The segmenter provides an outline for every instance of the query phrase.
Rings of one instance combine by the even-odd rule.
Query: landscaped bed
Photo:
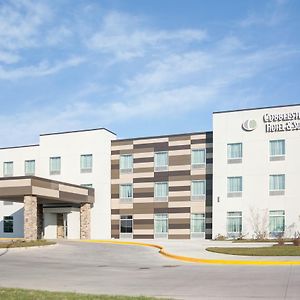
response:
[[[28,241],[20,239],[15,239],[17,240],[1,240],[0,243],[0,248],[14,248],[25,247],[44,246],[51,245],[55,244],[55,242],[44,240]]]
[[[74,293],[51,292],[45,291],[28,290],[20,289],[16,289],[0,288],[0,299],[11,300],[20,300],[18,299],[27,300],[33,300],[37,299],[42,300],[77,300],[81,299],[86,300],[98,299],[107,300],[152,300],[158,298],[142,297],[137,297],[117,296],[95,295],[80,294]]]
[[[283,245],[281,246],[277,245],[273,245],[275,246],[267,247],[214,247],[210,247],[205,249],[208,251],[218,253],[235,255],[248,256],[300,256],[300,248],[299,246],[289,245]]]

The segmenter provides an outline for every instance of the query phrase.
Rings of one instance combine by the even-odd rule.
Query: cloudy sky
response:
[[[38,143],[39,133],[101,127],[105,127],[117,133],[119,138],[212,130],[211,115],[213,111],[251,107],[300,103],[300,0],[247,1],[227,0],[148,0],[51,0],[47,1],[13,0],[0,0],[0,146],[6,146]]]

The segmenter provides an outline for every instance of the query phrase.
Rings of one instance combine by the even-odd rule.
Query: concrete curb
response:
[[[240,260],[235,260],[213,259],[195,258],[193,257],[183,256],[170,253],[164,250],[164,247],[157,244],[146,243],[136,242],[124,241],[102,240],[81,240],[81,242],[94,243],[106,243],[110,244],[129,245],[141,246],[154,248],[159,249],[159,253],[164,256],[177,260],[185,262],[204,264],[214,264],[237,265],[254,265],[269,266],[273,266],[300,265],[300,261],[270,261],[244,260],[246,261]]]

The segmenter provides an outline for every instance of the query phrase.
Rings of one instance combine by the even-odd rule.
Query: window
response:
[[[273,161],[280,160],[284,160],[285,154],[285,140],[274,140],[270,141],[270,160]]]
[[[81,184],[82,187],[91,188],[93,188],[93,184]]]
[[[3,175],[4,177],[8,177],[13,176],[13,162],[11,161],[9,162],[4,162],[3,165]]]
[[[206,162],[206,153],[205,149],[194,149],[196,150],[192,150],[192,158],[191,156],[192,166],[194,168],[200,168],[205,166]]]
[[[120,216],[120,237],[132,237],[133,229],[133,222],[132,215],[122,215],[124,216]]]
[[[155,167],[155,171],[164,171],[168,170],[168,152],[156,152],[154,156]]]
[[[285,176],[284,174],[280,174],[278,175],[270,175],[269,178],[269,187],[270,191],[284,191],[285,189]]]
[[[270,235],[273,236],[277,236],[283,234],[285,230],[285,211],[283,210],[277,210],[275,211],[270,211],[269,214],[269,227]]]
[[[25,175],[29,176],[30,175],[35,175],[35,160],[25,160]]]
[[[228,212],[227,215],[227,232],[228,236],[232,236],[233,237],[238,236],[241,234],[242,230],[242,212]]]
[[[50,175],[53,175],[60,174],[61,170],[61,157],[50,157]]]
[[[240,176],[236,177],[229,177],[227,178],[228,188],[228,194],[233,193],[231,194],[236,193],[240,194],[241,193],[243,188],[242,185],[242,177]]]
[[[205,214],[191,214],[191,233],[204,233],[205,231]]]
[[[120,199],[123,200],[131,201],[133,196],[133,191],[132,184],[121,184],[120,187]]]
[[[243,157],[242,148],[242,143],[229,143],[231,144],[227,144],[227,162],[230,163],[241,163],[242,161],[242,155]]]
[[[125,155],[121,155],[120,158],[120,172],[123,173],[132,173],[133,169],[133,156],[129,154],[127,156],[127,154]]]
[[[192,193],[192,198],[193,200],[202,199],[205,197],[206,191],[206,182],[203,180],[199,180],[195,181],[192,181],[192,189],[191,187]]]
[[[156,238],[163,237],[167,237],[168,231],[168,215],[166,214],[154,214],[154,233]]]
[[[3,219],[3,232],[6,233],[13,233],[13,216],[4,216]]]
[[[154,194],[155,199],[163,200],[167,200],[168,194],[168,183],[166,182],[158,182],[160,183],[155,183]]]
[[[80,160],[80,165],[81,173],[87,173],[92,172],[93,158],[92,154],[83,154],[85,155],[81,155]]]
[[[13,205],[14,203],[10,201],[3,201],[3,205],[7,206],[8,205]]]

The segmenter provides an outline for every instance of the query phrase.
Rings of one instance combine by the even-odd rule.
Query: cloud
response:
[[[172,31],[148,29],[143,23],[142,19],[128,15],[116,12],[111,12],[103,18],[103,23],[100,29],[96,33],[91,36],[87,42],[88,47],[90,48],[106,54],[112,54],[119,60],[128,60],[137,57],[143,57],[150,49],[157,48],[163,48],[165,43],[169,43],[169,47],[174,41],[177,45],[178,42],[185,43],[198,42],[203,41],[206,37],[206,32],[202,30],[186,29],[176,30]]]
[[[9,52],[1,51],[0,52],[0,63],[11,64],[18,62],[20,59],[19,55],[14,54]]]
[[[46,61],[42,61],[37,65],[22,67],[11,69],[13,70],[6,69],[0,66],[0,80],[13,80],[23,78],[36,77],[40,77],[54,74],[60,72],[60,71],[68,68],[75,67],[83,63],[86,60],[82,57],[72,57],[66,60],[54,63],[50,63]]]

